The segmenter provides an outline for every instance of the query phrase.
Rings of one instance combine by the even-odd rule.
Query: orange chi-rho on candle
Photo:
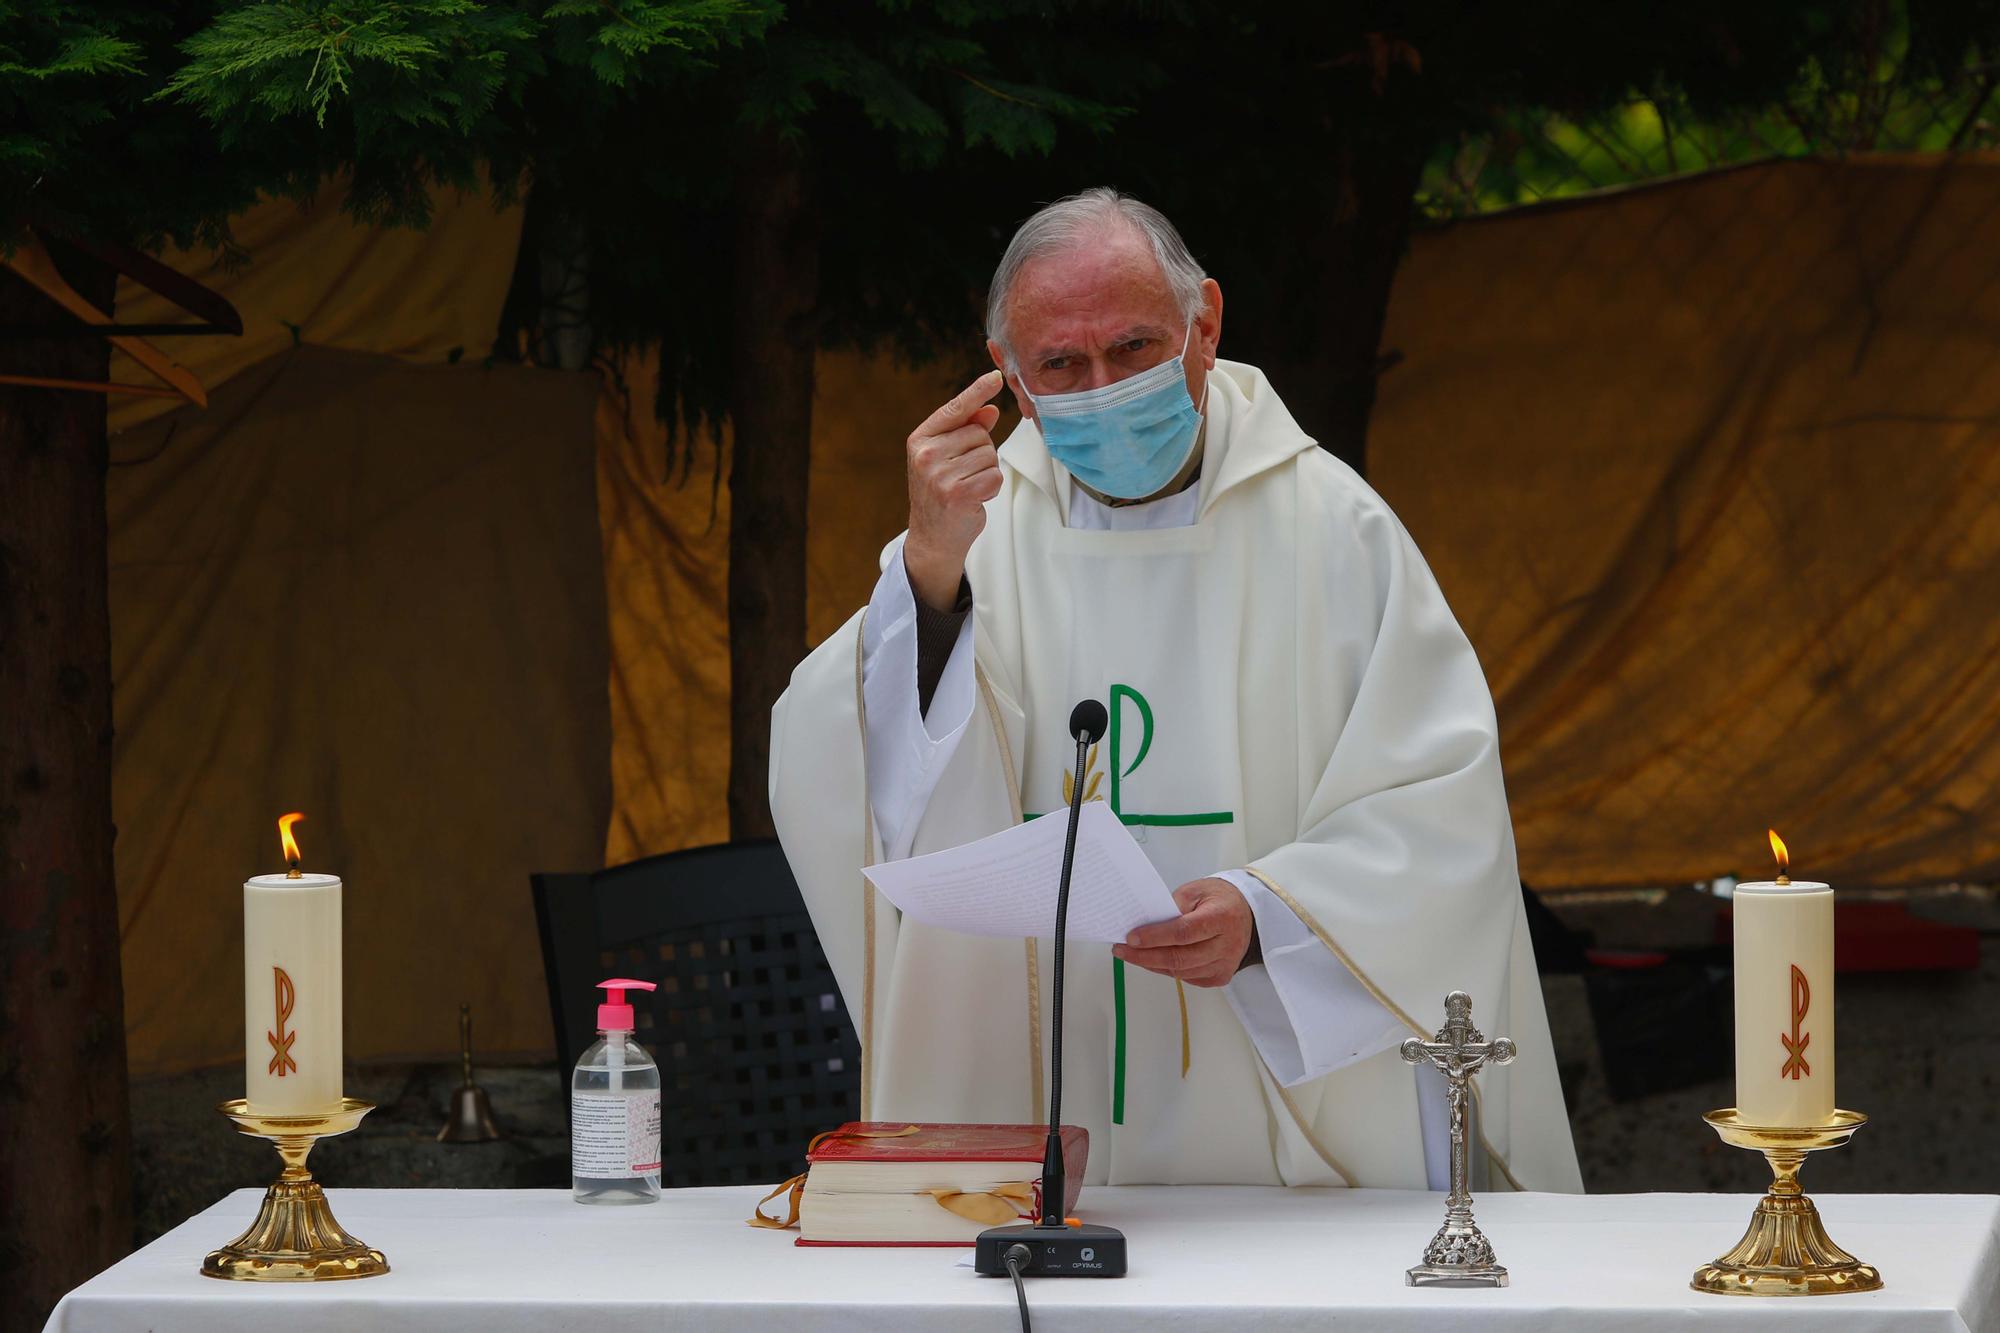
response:
[[[342,881],[337,876],[304,872],[293,826],[305,818],[294,812],[278,820],[287,871],[251,877],[244,885],[245,1096],[253,1110],[267,1114],[313,1114],[337,1108],[342,1103]]]
[[[1733,899],[1736,1078],[1736,1111],[1743,1124],[1774,1128],[1820,1126],[1830,1119],[1835,1108],[1834,929],[1833,893],[1827,883],[1791,879],[1787,846],[1774,830],[1768,836],[1780,871],[1774,881],[1738,883]]]

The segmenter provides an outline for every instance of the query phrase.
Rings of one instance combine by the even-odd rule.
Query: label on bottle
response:
[[[660,1168],[661,1103],[659,1090],[647,1090],[626,1094],[572,1091],[572,1175],[588,1179],[616,1179],[659,1172]]]

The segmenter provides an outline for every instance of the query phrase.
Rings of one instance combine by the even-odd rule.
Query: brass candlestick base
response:
[[[1690,1284],[1694,1290],[1708,1293],[1759,1296],[1821,1295],[1878,1290],[1883,1284],[1879,1272],[1841,1249],[1828,1237],[1813,1203],[1804,1193],[1796,1177],[1808,1153],[1843,1145],[1867,1120],[1861,1113],[1837,1110],[1825,1126],[1801,1128],[1750,1127],[1739,1120],[1734,1107],[1707,1113],[1704,1118],[1727,1144],[1763,1152],[1776,1178],[1766,1195],[1759,1201],[1745,1235],[1730,1252],[1697,1270]]]
[[[304,1165],[316,1140],[352,1131],[374,1104],[346,1097],[337,1109],[315,1114],[269,1115],[251,1110],[244,1098],[225,1102],[218,1107],[244,1134],[273,1140],[286,1166],[267,1191],[256,1220],[240,1237],[208,1255],[199,1269],[203,1275],[221,1279],[263,1281],[315,1281],[367,1277],[389,1272],[386,1257],[343,1230],[334,1217],[322,1191]]]

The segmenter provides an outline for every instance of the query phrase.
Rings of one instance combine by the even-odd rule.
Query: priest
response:
[[[1046,943],[966,937],[900,918],[859,873],[864,865],[958,845],[1066,804],[1073,783],[1111,806],[1171,886],[1182,913],[1113,946],[1072,941],[1066,982],[1065,1113],[1090,1131],[1090,1183],[1219,1183],[1444,1188],[1449,1160],[1440,1076],[1401,1061],[1397,1044],[1436,1029],[1449,990],[1470,991],[1484,1030],[1514,1038],[1520,1058],[1481,1074],[1474,1182],[1483,1188],[1581,1189],[1516,872],[1492,703],[1476,658],[1410,537],[1380,498],[1303,432],[1259,369],[1219,359],[1223,296],[1158,210],[1106,188],[1051,203],[1018,229],[988,293],[988,350],[996,367],[939,408],[906,441],[910,526],[886,551],[871,603],[799,665],[773,716],[770,793],[777,829],[861,1036],[863,1116],[896,1121],[1041,1121],[1051,977]],[[1066,720],[1085,697],[1107,704],[1111,728],[1079,774]],[[1023,420],[997,449],[992,438],[1003,381]]]

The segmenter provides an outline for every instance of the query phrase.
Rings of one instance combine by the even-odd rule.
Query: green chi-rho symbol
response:
[[[1177,814],[1127,812],[1122,805],[1122,782],[1140,767],[1149,752],[1155,733],[1154,715],[1146,698],[1133,687],[1114,683],[1109,692],[1109,741],[1110,807],[1124,824],[1176,827],[1233,823],[1233,813],[1227,811]],[[1124,749],[1123,702],[1129,699],[1135,705],[1141,727],[1138,750],[1128,766],[1122,762]]]
[[[1149,703],[1137,689],[1124,684],[1112,684],[1109,693],[1108,759],[1110,780],[1109,807],[1125,825],[1182,827],[1233,823],[1232,811],[1181,813],[1134,812],[1123,808],[1123,781],[1137,771],[1147,756],[1155,735],[1155,718]],[[1114,958],[1112,971],[1115,1015],[1114,1078],[1112,1114],[1113,1124],[1124,1124],[1127,1052],[1127,1012],[1124,961]],[[1134,705],[1140,727],[1138,747],[1129,764],[1125,762],[1124,703],[1128,700]],[[1081,774],[1075,781],[1087,781]]]

